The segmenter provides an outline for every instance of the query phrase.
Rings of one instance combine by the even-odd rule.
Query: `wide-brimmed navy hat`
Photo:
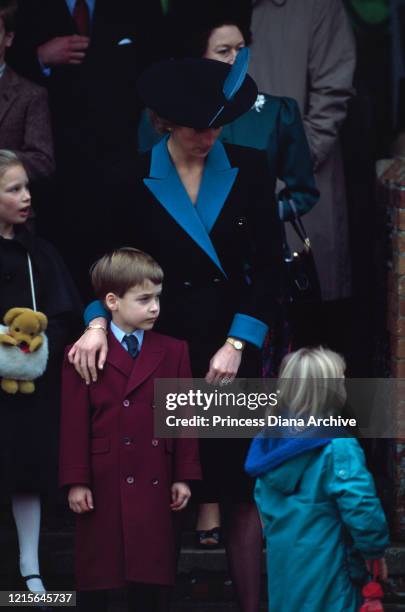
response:
[[[247,73],[247,69],[249,53],[247,48],[243,48],[239,53],[233,65],[218,61],[206,59],[188,59],[163,61],[149,67],[138,80],[138,90],[146,106],[163,118],[177,125],[199,129],[216,128],[231,122],[251,108],[257,98],[257,88],[255,82]]]

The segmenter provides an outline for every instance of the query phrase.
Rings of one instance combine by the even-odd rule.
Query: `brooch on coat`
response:
[[[252,108],[257,112],[261,112],[261,111],[264,106],[266,102],[266,99],[264,95],[259,93],[254,104]]]

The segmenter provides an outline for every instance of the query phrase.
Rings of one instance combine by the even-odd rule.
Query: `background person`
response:
[[[288,96],[296,100],[301,111],[315,170],[315,178],[320,194],[319,204],[305,217],[305,227],[310,237],[321,284],[323,304],[299,305],[294,312],[294,335],[297,346],[325,344],[347,355],[352,337],[351,305],[347,298],[351,296],[351,271],[348,238],[347,208],[344,177],[339,138],[340,129],[345,119],[349,100],[354,95],[353,78],[356,62],[354,37],[341,0],[310,0],[304,3],[299,0],[254,0],[251,26],[253,38],[250,71],[260,90],[273,95]],[[301,248],[291,231],[287,237],[294,250]]]
[[[53,149],[49,110],[46,90],[20,76],[5,63],[6,52],[12,45],[14,36],[17,8],[17,0],[1,0],[0,5],[0,149],[9,149],[14,151],[25,166],[29,178],[32,183],[37,183],[51,176],[55,168],[54,164]]]
[[[46,88],[48,92],[55,146],[56,172],[55,183],[46,200],[47,206],[37,207],[37,229],[60,249],[83,297],[91,295],[87,271],[94,259],[104,251],[94,234],[93,217],[97,212],[98,204],[94,196],[94,190],[100,179],[100,173],[113,157],[131,155],[134,146],[129,134],[136,131],[141,104],[136,91],[136,79],[142,69],[158,52],[158,46],[151,43],[150,30],[159,32],[161,13],[159,0],[139,2],[100,0],[20,0],[15,39],[8,61],[17,72]]]

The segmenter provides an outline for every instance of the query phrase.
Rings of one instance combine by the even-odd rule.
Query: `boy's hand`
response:
[[[388,577],[388,570],[385,558],[384,558],[379,559],[374,561],[372,560],[367,560],[366,562],[367,568],[370,574],[373,574],[373,566],[375,562],[378,564],[378,576],[376,576],[382,580],[382,581],[386,581]]]
[[[70,488],[68,496],[68,501],[70,509],[74,512],[78,514],[88,512],[94,509],[93,496],[91,490],[86,486],[79,485],[75,485]]]
[[[217,352],[210,361],[209,368],[205,378],[206,382],[210,384],[227,384],[233,381],[236,376],[239,369],[242,357],[242,351],[235,349],[230,343],[226,342]]]
[[[90,384],[91,381],[97,382],[97,369],[103,370],[108,350],[107,340],[105,332],[101,329],[87,329],[86,331],[73,346],[68,354],[69,362],[73,364],[79,375],[85,380],[86,384]],[[106,326],[106,320],[101,317],[95,319],[90,323],[94,324]],[[97,367],[96,366],[96,357],[98,353]]]
[[[189,487],[186,483],[182,482],[175,482],[171,487],[171,496],[172,502],[170,505],[171,510],[176,511],[182,510],[186,507],[189,500],[191,496],[191,492]]]

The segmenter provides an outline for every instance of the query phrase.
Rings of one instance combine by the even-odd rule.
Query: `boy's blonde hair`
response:
[[[303,348],[285,356],[281,364],[278,382],[279,396],[279,407],[289,412],[288,416],[296,418],[305,418],[322,414],[334,414],[336,410],[342,407],[346,399],[346,395],[343,382],[346,365],[344,359],[335,352],[321,346],[316,348]]]
[[[90,272],[91,280],[94,292],[99,299],[104,300],[107,293],[114,293],[120,298],[130,289],[135,286],[141,285],[147,280],[157,285],[162,283],[163,279],[163,270],[155,260],[149,255],[137,249],[129,247],[123,247],[103,256],[91,267]]]

